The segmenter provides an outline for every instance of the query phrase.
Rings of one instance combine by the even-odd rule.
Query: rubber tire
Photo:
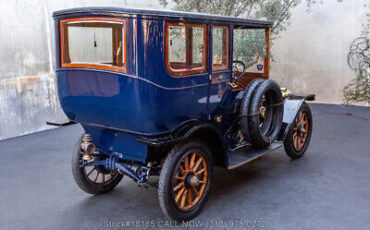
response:
[[[251,143],[251,137],[248,126],[248,119],[250,103],[252,97],[255,90],[258,86],[260,84],[265,80],[262,79],[253,79],[248,85],[244,92],[241,103],[240,107],[239,118],[239,122],[241,130],[241,131],[247,142]]]
[[[73,154],[71,164],[73,177],[76,183],[81,189],[87,193],[96,195],[108,192],[114,189],[119,182],[120,182],[123,177],[124,176],[118,173],[107,183],[102,185],[93,183],[89,181],[85,173],[85,172],[84,168],[80,167],[82,156],[83,155],[80,149],[80,147],[82,136],[81,136],[76,144]]]
[[[160,175],[158,189],[158,194],[159,202],[163,212],[167,217],[176,221],[187,221],[192,219],[196,217],[201,211],[207,201],[213,186],[213,159],[209,150],[206,144],[201,141],[196,139],[192,139],[181,143],[177,143],[167,156],[163,165]],[[182,158],[182,156],[190,151],[194,151],[195,150],[201,151],[203,153],[206,160],[208,171],[209,176],[207,185],[205,190],[203,196],[197,205],[188,211],[185,212],[177,208],[175,203],[172,197],[172,183],[173,173],[175,172],[177,165]]]
[[[260,101],[267,91],[271,91],[275,94],[271,98],[274,104],[282,103],[283,101],[281,90],[279,86],[275,81],[271,80],[266,80],[261,83],[257,87],[254,92],[250,103],[248,121],[248,127],[250,135],[250,143],[254,146],[262,148],[268,147],[278,136],[282,125],[283,111],[283,104],[278,106],[274,107],[275,110],[272,117],[273,121],[272,128],[268,135],[263,135],[260,129],[259,116],[250,116],[259,113],[259,107]]]
[[[294,146],[293,139],[294,128],[294,124],[293,123],[284,141],[284,148],[286,153],[290,158],[294,159],[298,159],[302,157],[306,151],[310,142],[310,141],[312,134],[313,123],[312,114],[311,110],[309,106],[306,102],[303,102],[297,114],[298,115],[301,111],[307,112],[309,124],[309,128],[306,142],[300,151],[297,151]],[[296,116],[294,120],[295,122],[296,118]]]

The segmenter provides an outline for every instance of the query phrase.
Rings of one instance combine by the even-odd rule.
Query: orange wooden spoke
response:
[[[302,137],[300,137],[300,143],[298,147],[298,151],[299,150],[303,147],[304,143]]]
[[[202,157],[198,159],[194,167],[193,166],[193,170],[195,170],[195,172],[202,161],[204,159]]]
[[[297,135],[297,133],[295,131],[293,134],[294,139]]]
[[[96,182],[100,173],[100,172],[97,171],[95,175],[94,182]]]
[[[175,200],[177,203],[183,193],[185,189],[184,186],[177,194],[175,198]]]
[[[192,200],[191,190],[187,190],[188,192],[187,191],[188,195],[188,204],[191,205],[192,205],[193,201]]]
[[[185,171],[180,164],[179,169],[180,173],[183,174],[185,173]]]
[[[183,209],[184,207],[187,194],[187,190],[184,190],[186,191],[182,194],[181,205],[180,207]]]
[[[188,156],[185,156],[184,160],[185,168],[186,171],[190,169],[189,168]]]
[[[196,195],[197,196],[199,196],[199,192],[195,189],[197,188],[192,187],[192,189]]]
[[[197,172],[195,172],[195,175],[198,175],[202,173],[207,169],[204,168],[202,169]]]
[[[181,188],[181,186],[182,188],[184,184],[185,183],[181,182],[175,186],[173,190],[174,191],[175,191]]]
[[[175,175],[175,179],[182,180],[184,180],[184,177],[176,176]]]
[[[200,184],[205,184],[205,181],[199,181]]]
[[[190,169],[193,167],[196,155],[195,151],[192,155],[190,163]]]
[[[307,118],[307,117],[306,113],[304,113],[302,114],[302,118],[305,122]]]
[[[89,176],[95,169],[95,167],[94,167],[88,172],[87,176]]]
[[[199,193],[202,194],[203,194],[204,190],[206,186],[207,185],[203,184],[200,189]],[[201,196],[197,197],[197,199],[201,198],[199,197]]]
[[[296,145],[298,149],[299,143],[298,137],[297,136],[296,141]]]

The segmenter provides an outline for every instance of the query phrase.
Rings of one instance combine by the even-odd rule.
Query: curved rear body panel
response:
[[[156,135],[170,131],[174,129],[187,120],[196,119],[202,119],[206,113],[206,105],[207,87],[200,87],[181,90],[172,90],[164,89],[134,77],[129,77],[119,74],[96,71],[76,70],[60,70],[57,75],[58,81],[60,103],[67,116],[73,121],[84,124],[100,127],[110,128],[131,133],[143,135]]]

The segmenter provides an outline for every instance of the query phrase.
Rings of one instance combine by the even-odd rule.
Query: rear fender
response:
[[[194,138],[198,139],[207,144],[211,152],[214,156],[215,164],[216,166],[225,167],[227,166],[228,162],[226,147],[225,141],[221,132],[217,127],[211,124],[207,123],[191,123],[193,124],[188,124],[182,127],[175,132],[168,135],[157,137],[138,137],[137,140],[148,145],[150,150],[154,155],[158,155],[160,151],[161,152],[165,151],[167,152],[177,143],[187,139]],[[161,155],[160,157],[165,157],[165,155]]]
[[[199,139],[205,143],[206,144],[207,144],[211,152],[214,157],[215,165],[218,166],[222,167],[226,167],[228,163],[228,156],[227,154],[225,141],[221,132],[218,128],[210,124],[201,124],[203,125],[198,125],[193,127],[184,135],[186,139],[190,138],[194,138]]]

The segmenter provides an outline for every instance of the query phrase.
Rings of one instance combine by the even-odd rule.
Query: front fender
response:
[[[305,101],[306,100],[311,101],[315,100],[315,95],[311,94],[312,95],[295,94],[291,94],[284,102],[284,111],[283,116],[282,127],[279,135],[278,140],[283,141],[284,141],[296,117],[301,106]]]
[[[300,107],[304,101],[304,99],[286,99],[284,103],[284,109],[283,116],[282,127],[279,136],[278,140],[284,141],[296,116]]]

